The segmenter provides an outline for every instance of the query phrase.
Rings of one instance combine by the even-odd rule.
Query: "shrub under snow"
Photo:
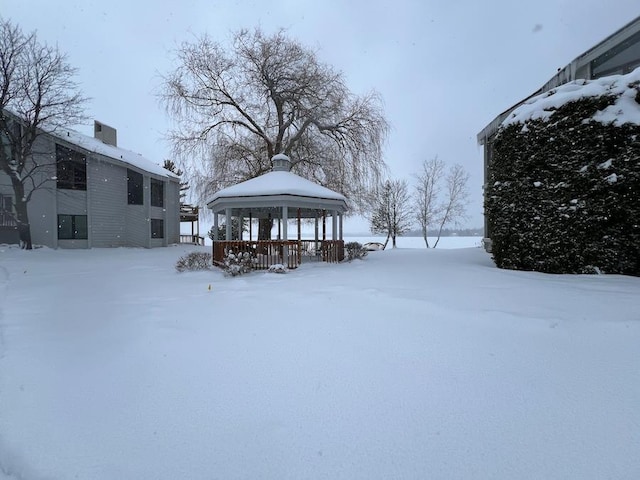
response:
[[[179,258],[175,267],[178,272],[201,270],[209,269],[212,265],[212,257],[211,253],[201,252],[192,252]]]
[[[350,242],[345,244],[344,249],[345,247],[346,259],[347,261],[351,261],[355,259],[362,259],[367,256],[368,252],[363,246],[363,245],[358,242]]]
[[[485,191],[485,213],[490,227],[494,260],[498,267],[556,273],[615,273],[640,275],[640,121],[640,68],[631,74],[583,83],[584,95],[580,95],[581,85],[577,82],[540,96],[514,112],[501,128],[494,143],[494,154]],[[608,84],[609,88],[596,89]],[[536,101],[541,103],[536,111]]]
[[[233,250],[228,250],[223,261],[223,269],[226,275],[231,276],[237,276],[245,273],[249,273],[252,269],[253,260],[252,255],[248,252],[242,252],[234,253]]]

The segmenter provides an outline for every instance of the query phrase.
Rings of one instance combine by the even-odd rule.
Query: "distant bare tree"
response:
[[[415,189],[415,216],[418,224],[420,225],[423,238],[427,248],[429,248],[428,235],[428,229],[435,224],[437,224],[442,206],[439,202],[439,196],[441,188],[440,184],[444,175],[445,163],[436,157],[423,162],[421,170],[416,176],[417,183]]]
[[[69,65],[65,56],[56,48],[38,43],[35,33],[24,34],[20,28],[8,21],[0,19],[0,170],[9,177],[13,189],[15,214],[22,248],[31,249],[32,245],[27,206],[34,192],[52,180],[50,176],[42,175],[44,164],[40,163],[34,155],[34,145],[38,137],[43,134],[43,130],[52,131],[59,127],[78,123],[84,120],[83,107],[86,100],[80,93],[77,85],[73,80],[76,70]],[[51,165],[52,160],[48,158],[46,165]]]
[[[392,240],[392,247],[396,249],[396,237],[402,235],[410,230],[412,223],[412,217],[410,209],[410,196],[408,190],[408,184],[406,180],[387,180],[379,190],[374,203],[373,211],[370,220],[371,233],[378,234],[382,233],[387,235],[384,245],[385,249],[390,237]]]
[[[382,148],[388,132],[388,124],[384,116],[381,98],[375,91],[359,97],[350,92],[342,75],[319,61],[315,53],[281,31],[269,36],[257,29],[235,32],[230,46],[222,45],[205,35],[190,43],[182,43],[175,53],[176,68],[164,77],[159,99],[179,127],[168,134],[177,155],[200,196],[206,198],[213,192],[230,185],[268,172],[271,168],[271,158],[278,153],[284,153],[291,158],[295,172],[349,197],[352,207],[363,207],[366,193],[378,180],[385,167],[382,157]],[[272,226],[265,224],[260,227],[259,238],[268,238]]]
[[[451,167],[446,177],[445,197],[441,207],[438,223],[439,223],[437,238],[433,248],[436,248],[441,236],[442,231],[445,226],[456,223],[465,218],[466,218],[466,208],[468,204],[468,196],[469,198],[468,185],[469,175],[461,165],[457,164]]]

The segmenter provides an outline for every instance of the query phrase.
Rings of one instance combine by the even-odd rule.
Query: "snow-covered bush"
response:
[[[347,261],[351,261],[355,259],[362,259],[367,256],[368,252],[363,246],[363,245],[358,242],[350,242],[345,244],[345,248],[346,258]]]
[[[282,264],[273,264],[268,268],[268,272],[282,274],[287,273],[287,268]]]
[[[175,267],[178,272],[201,270],[208,270],[212,265],[212,257],[211,253],[201,252],[192,252],[179,258]]]
[[[485,193],[485,213],[490,228],[492,255],[498,267],[556,273],[617,273],[640,276],[640,125],[632,121],[620,120],[602,121],[602,112],[611,112],[610,106],[617,105],[619,95],[604,94],[597,96],[584,96],[546,110],[543,116],[537,115],[503,126],[496,137]],[[637,89],[639,94],[629,96],[627,104],[640,119],[640,88],[637,83],[628,87]]]
[[[254,260],[249,252],[242,252],[234,253],[233,250],[229,249],[226,254],[223,261],[223,270],[227,276],[237,276],[245,273],[249,273],[252,269],[253,262]]]

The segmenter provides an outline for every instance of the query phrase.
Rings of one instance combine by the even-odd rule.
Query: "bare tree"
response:
[[[159,99],[178,126],[169,133],[177,158],[181,160],[201,198],[229,185],[261,175],[271,170],[271,158],[278,153],[284,153],[292,159],[292,168],[296,173],[342,193],[350,199],[352,207],[364,207],[364,194],[377,183],[385,167],[382,157],[382,148],[388,132],[388,124],[384,117],[381,98],[375,91],[359,97],[350,92],[342,75],[318,60],[315,53],[281,31],[267,36],[260,29],[236,31],[228,48],[204,35],[192,43],[182,43],[175,53],[176,69],[164,76]],[[267,238],[272,227],[266,224],[260,229],[259,238]]]
[[[452,223],[456,223],[465,218],[466,218],[466,208],[468,204],[468,196],[469,198],[468,185],[469,175],[460,164],[456,164],[451,167],[446,178],[445,198],[441,207],[440,216],[438,221],[439,226],[437,238],[433,248],[436,248],[441,236],[442,231],[444,227]]]
[[[9,177],[14,195],[15,218],[18,226],[21,246],[26,249],[32,249],[31,237],[27,206],[34,192],[52,180],[51,176],[43,175],[43,167],[51,165],[52,159],[38,160],[34,153],[34,145],[44,129],[52,131],[62,126],[78,123],[84,119],[83,108],[86,98],[82,97],[76,84],[72,79],[76,72],[67,62],[66,56],[60,53],[57,48],[38,43],[35,33],[24,34],[20,28],[8,21],[0,19],[0,170]]]
[[[441,190],[440,182],[443,177],[445,164],[436,157],[423,162],[421,171],[416,176],[417,183],[415,189],[415,215],[417,223],[420,225],[423,238],[427,248],[429,248],[428,233],[428,229],[436,223],[440,215],[442,206],[439,202],[438,198]]]
[[[387,180],[378,191],[370,220],[370,224],[372,233],[377,234],[383,233],[387,235],[384,245],[385,249],[390,237],[392,240],[392,247],[396,249],[396,237],[401,235],[409,231],[412,225],[410,208],[410,196],[408,192],[408,184],[406,180]]]

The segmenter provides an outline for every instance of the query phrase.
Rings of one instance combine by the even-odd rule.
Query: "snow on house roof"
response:
[[[285,171],[273,171],[240,183],[221,190],[216,193],[210,203],[219,198],[263,196],[280,195],[290,195],[346,201],[344,196],[327,188],[317,184],[291,172]]]
[[[56,137],[78,146],[88,151],[102,155],[130,165],[147,172],[166,177],[175,178],[180,178],[161,166],[135,152],[111,145],[105,143],[99,139],[82,134],[73,130],[61,129],[50,133]]]
[[[603,96],[617,96],[616,101],[611,105],[595,114],[591,120],[606,124],[622,125],[628,123],[640,125],[640,105],[636,100],[640,83],[640,67],[625,75],[614,75],[593,80],[579,80],[573,81],[531,98],[518,107],[502,122],[501,126],[505,127],[517,123],[523,123],[529,120],[541,119],[547,121],[559,107],[567,103],[584,98]]]

